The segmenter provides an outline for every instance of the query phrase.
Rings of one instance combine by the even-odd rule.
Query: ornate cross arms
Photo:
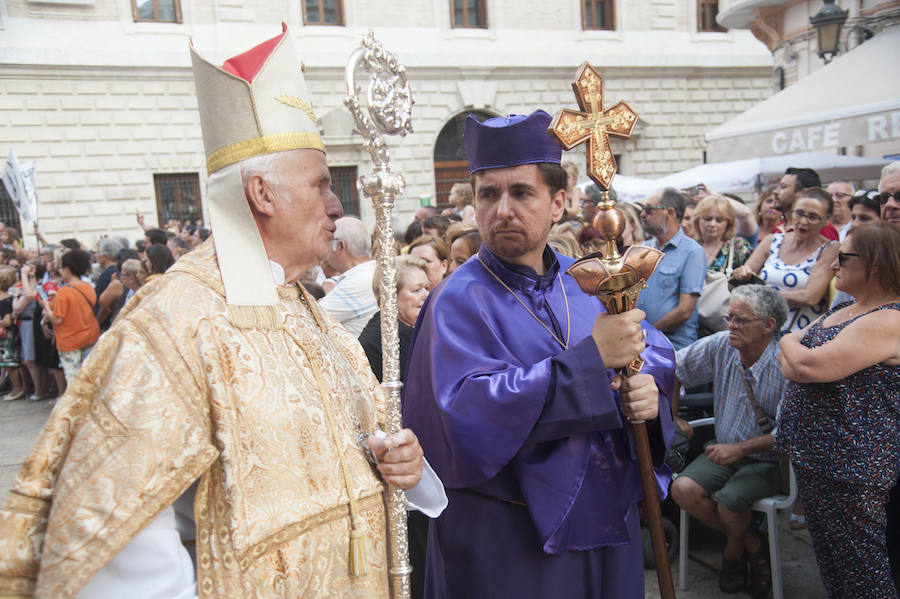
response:
[[[384,49],[380,41],[375,39],[373,32],[369,31],[362,41],[362,45],[350,57],[346,70],[346,81],[348,92],[345,104],[354,117],[365,144],[376,166],[386,166],[389,161],[389,152],[382,134],[405,136],[412,132],[411,115],[412,98],[404,66],[400,64],[395,54]],[[366,97],[367,109],[365,113],[359,103],[360,90],[355,80],[355,74],[358,66],[362,66],[370,77]]]
[[[623,101],[604,111],[603,106],[603,78],[588,62],[584,62],[579,69],[575,81],[571,84],[581,111],[565,109],[559,111],[552,121],[548,131],[564,149],[568,150],[588,140],[587,165],[587,173],[604,191],[609,189],[617,168],[608,135],[630,138],[637,121],[637,114]]]

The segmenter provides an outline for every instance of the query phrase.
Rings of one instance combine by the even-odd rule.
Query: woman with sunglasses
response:
[[[849,203],[851,214],[850,229],[863,225],[881,221],[880,214],[881,206],[875,198],[879,193],[876,191],[858,190],[851,199]],[[833,279],[831,286],[836,291],[833,295],[832,308],[849,301],[855,301],[851,295],[844,291],[837,290],[835,283],[836,279]]]
[[[757,274],[768,285],[778,289],[788,303],[790,312],[781,334],[803,329],[824,312],[827,307],[826,296],[833,273],[830,267],[837,255],[838,244],[820,235],[819,231],[832,212],[832,198],[825,190],[815,187],[802,190],[793,204],[792,215],[793,229],[784,233],[774,233],[763,239],[742,267],[735,270],[732,278],[745,281]]]
[[[781,407],[776,437],[776,451],[789,455],[795,471],[801,500],[806,507],[808,525],[818,564],[829,597],[896,598],[888,556],[885,504],[900,472],[900,308],[900,228],[885,222],[851,228],[833,264],[838,288],[851,294],[857,301],[832,308],[808,329],[785,336],[780,343],[782,372],[789,380]]]

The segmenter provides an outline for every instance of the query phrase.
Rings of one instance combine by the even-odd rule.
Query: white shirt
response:
[[[839,242],[843,242],[852,225],[852,220],[846,223],[838,228]]]
[[[358,337],[370,319],[379,310],[372,286],[377,261],[370,260],[357,265],[343,273],[342,278],[332,291],[319,301],[319,305],[352,334]]]

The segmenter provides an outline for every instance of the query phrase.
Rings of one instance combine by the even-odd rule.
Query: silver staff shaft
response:
[[[405,181],[401,174],[391,172],[389,150],[384,140],[384,134],[405,135],[412,131],[410,116],[412,101],[404,68],[392,53],[385,51],[370,31],[363,39],[361,47],[352,53],[345,70],[348,92],[345,104],[353,116],[375,166],[372,176],[360,176],[357,185],[362,195],[371,198],[376,212],[376,235],[379,247],[376,275],[379,279],[383,373],[383,386],[387,394],[386,427],[389,434],[402,429],[400,402],[401,390],[395,266],[395,243],[392,217],[395,198],[403,196]],[[410,567],[408,552],[406,497],[401,489],[390,485],[388,493],[388,513],[391,590],[393,599],[410,599]],[[367,112],[360,105],[355,77],[360,65],[370,74],[367,96]]]

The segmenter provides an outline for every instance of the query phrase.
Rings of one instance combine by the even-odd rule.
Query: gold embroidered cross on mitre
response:
[[[610,144],[609,135],[630,138],[637,121],[637,114],[623,101],[604,111],[603,106],[603,78],[588,62],[583,62],[572,85],[581,112],[563,108],[552,120],[548,132],[566,151],[585,141],[588,141],[587,163],[588,175],[605,190],[609,189],[617,168]]]

